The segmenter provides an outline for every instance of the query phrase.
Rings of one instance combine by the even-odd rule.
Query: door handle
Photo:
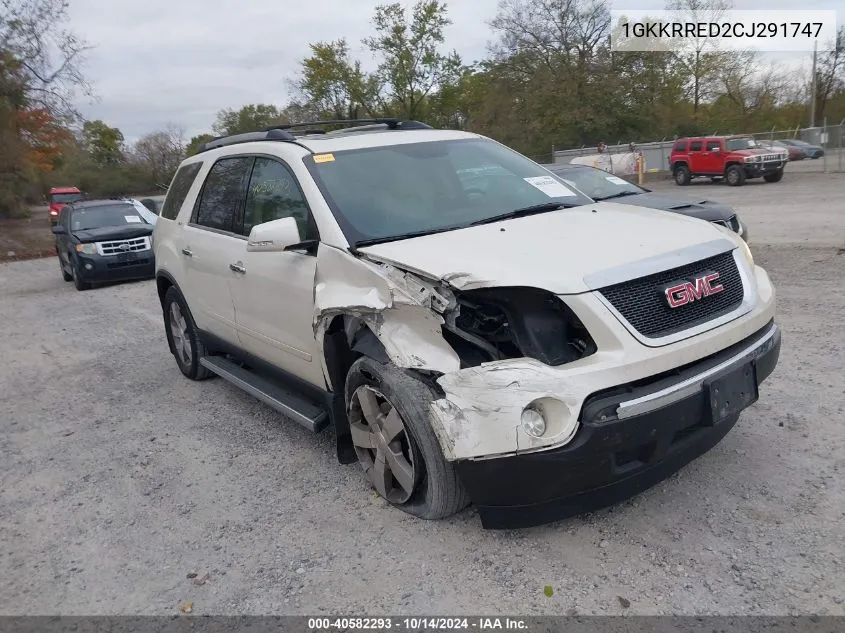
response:
[[[194,256],[193,255],[192,251],[188,248],[183,248],[181,251],[183,255],[190,257]]]
[[[244,274],[246,273],[246,268],[242,265],[241,261],[237,263],[231,264],[229,266],[230,270],[237,273]]]

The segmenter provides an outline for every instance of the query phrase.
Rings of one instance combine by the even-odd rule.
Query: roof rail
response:
[[[428,125],[418,121],[392,118],[374,118],[372,119],[323,120],[309,122],[273,125],[268,127],[261,131],[250,132],[227,136],[217,137],[205,143],[199,147],[197,154],[214,149],[236,144],[259,141],[281,141],[294,142],[298,139],[291,130],[305,129],[297,133],[301,136],[309,134],[326,134],[325,130],[319,129],[314,126],[338,125],[353,126],[343,131],[353,131],[360,128],[371,128],[381,125],[386,125],[389,130],[408,130],[431,129]]]
[[[289,124],[281,124],[272,126],[265,128],[265,131],[278,130],[289,130],[304,127],[330,125],[359,126],[368,124],[385,125],[391,130],[400,129],[406,130],[419,129],[431,129],[431,126],[415,120],[404,120],[396,118],[370,118],[368,119],[353,119],[321,120],[308,122]]]

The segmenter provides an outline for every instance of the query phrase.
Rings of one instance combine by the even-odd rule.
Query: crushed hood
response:
[[[594,290],[607,284],[599,281],[609,279],[603,272],[611,270],[616,278],[630,266],[630,278],[641,276],[637,271],[645,260],[660,260],[662,269],[674,268],[703,258],[695,255],[703,249],[725,252],[736,246],[723,231],[710,224],[682,215],[614,203],[596,204],[360,248],[360,253],[428,277],[446,282],[459,289],[501,286],[528,286],[542,288],[557,294],[572,294]]]

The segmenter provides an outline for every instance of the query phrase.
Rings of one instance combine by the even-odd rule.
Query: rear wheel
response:
[[[389,364],[385,365],[363,356],[354,363],[347,376],[345,393],[351,434],[355,451],[371,486],[391,504],[408,513],[424,519],[439,519],[452,515],[468,505],[469,499],[451,463],[447,462],[429,421],[429,404],[439,397],[429,385]]]
[[[688,185],[691,178],[689,170],[686,165],[679,165],[674,168],[674,179],[677,185],[682,186]]]
[[[165,294],[163,308],[167,340],[171,350],[182,373],[187,377],[193,380],[202,380],[210,376],[211,372],[198,361],[208,353],[205,346],[199,337],[197,329],[189,310],[180,292],[174,287],[170,287]]]
[[[739,165],[732,165],[727,168],[725,177],[730,186],[739,186],[745,184],[745,173]]]
[[[784,169],[781,169],[776,172],[772,174],[765,175],[764,178],[765,182],[774,183],[779,182],[782,178],[784,173]]]

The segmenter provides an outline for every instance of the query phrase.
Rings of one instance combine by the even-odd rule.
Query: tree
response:
[[[822,121],[825,115],[828,102],[841,91],[845,88],[845,26],[840,26],[831,50],[821,55],[816,72],[816,107],[815,120]]]
[[[413,6],[409,22],[405,7],[398,3],[377,6],[373,21],[377,34],[363,41],[374,54],[382,56],[377,72],[382,83],[387,87],[389,100],[400,116],[411,119],[419,117],[425,100],[429,95],[458,81],[462,72],[461,59],[455,51],[445,53],[440,50],[444,40],[444,28],[452,23],[447,16],[447,5],[436,0],[420,0]]]
[[[231,109],[225,109],[220,111],[215,122],[212,127],[214,133],[220,136],[238,134],[248,132],[259,131],[271,125],[285,122],[280,111],[274,104],[251,104],[244,106],[237,110]]]
[[[82,132],[85,146],[94,163],[98,166],[103,167],[120,163],[123,159],[123,147],[124,137],[120,130],[109,126],[101,120],[87,121],[83,124]]]
[[[202,145],[210,141],[215,137],[211,134],[205,133],[203,134],[197,135],[191,138],[185,149],[186,156],[191,156],[197,153]]]
[[[184,137],[184,131],[177,127],[171,126],[164,130],[146,135],[136,142],[133,149],[133,157],[135,164],[142,168],[145,173],[149,175],[150,182],[156,186],[169,183],[186,154],[186,147]]]
[[[362,70],[360,62],[351,60],[345,38],[334,41],[310,44],[311,55],[301,61],[301,73],[293,85],[310,109],[323,116],[338,119],[348,118],[377,117],[383,108],[380,97],[381,87],[378,76],[365,74]]]

